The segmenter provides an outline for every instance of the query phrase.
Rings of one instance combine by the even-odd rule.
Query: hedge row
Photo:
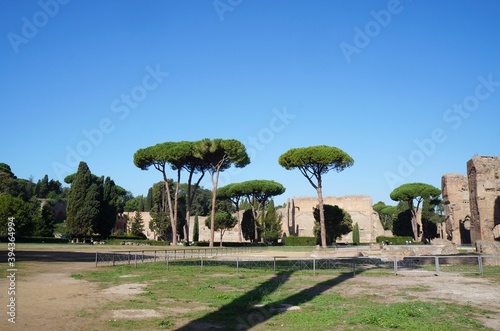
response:
[[[120,239],[112,238],[101,240],[107,245],[125,245],[129,243],[133,245],[140,245],[159,246],[170,246],[170,242],[168,241],[162,241],[138,239],[131,239],[131,237],[127,237],[123,239]]]
[[[408,243],[408,242],[413,243],[413,237],[409,236],[394,236],[390,237],[386,236],[380,236],[376,237],[376,243],[382,243],[394,245],[404,245]]]
[[[305,237],[289,236],[285,238],[285,246],[314,246],[318,243],[315,237]]]
[[[237,242],[223,242],[222,245],[224,247],[239,247],[258,246],[265,246],[265,244],[259,243],[255,243],[245,242],[241,243]],[[208,247],[210,242],[206,241],[198,241],[200,242],[195,242],[191,245],[195,246],[204,247]],[[214,244],[214,248],[220,247],[220,242],[215,241]]]

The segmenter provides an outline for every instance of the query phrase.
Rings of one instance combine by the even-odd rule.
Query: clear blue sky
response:
[[[475,155],[500,155],[500,2],[495,0],[475,1],[432,1],[428,0],[374,1],[228,1],[97,1],[61,0],[19,1],[9,0],[0,2],[0,72],[2,109],[0,161],[9,164],[18,177],[40,179],[46,174],[61,181],[68,173],[76,171],[78,161],[85,160],[94,174],[108,176],[135,195],[146,194],[149,187],[162,178],[157,170],[141,171],[131,161],[135,150],[166,141],[195,140],[206,138],[235,138],[246,144],[252,163],[238,172],[230,171],[221,178],[221,185],[252,179],[273,179],[283,184],[288,191],[276,200],[280,204],[293,196],[315,196],[315,191],[298,171],[287,171],[277,164],[278,157],[290,148],[324,144],[339,147],[355,158],[354,166],[340,173],[330,172],[324,179],[324,195],[367,194],[375,201],[391,202],[389,195],[394,186],[409,182],[424,182],[440,187],[441,175],[450,172],[466,173],[466,162]],[[209,189],[210,181],[202,183]]]

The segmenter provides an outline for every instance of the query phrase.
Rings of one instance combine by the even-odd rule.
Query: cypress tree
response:
[[[71,237],[81,239],[88,235],[90,235],[99,215],[100,208],[99,191],[97,184],[92,182],[92,175],[86,163],[82,161],[79,165],[78,170],[72,182],[68,197],[67,216],[67,232]]]
[[[355,223],[354,225],[352,234],[353,238],[353,244],[358,245],[360,244],[360,235],[358,223]]]
[[[98,221],[95,226],[94,231],[98,233],[103,237],[109,236],[115,224],[116,219],[116,215],[118,211],[118,195],[114,181],[109,178],[111,177],[107,177],[103,180],[98,181],[98,183],[102,192],[102,197],[100,205],[100,212]]]
[[[41,198],[46,198],[49,191],[49,184],[48,175],[45,175],[41,181],[38,190],[38,197]]]
[[[144,204],[144,211],[149,212],[150,212],[154,205],[153,192],[153,188],[149,188]]]
[[[131,232],[132,236],[141,237],[145,237],[144,233],[143,232],[144,228],[143,225],[143,221],[141,213],[138,210],[137,212],[136,210],[135,215],[132,221],[131,228]]]
[[[194,220],[193,238],[194,243],[199,241],[199,223],[198,214],[196,214]]]
[[[139,204],[138,211],[140,212],[144,212],[145,210],[144,198],[141,194],[141,196],[139,196]]]
[[[34,235],[42,237],[52,237],[54,230],[55,216],[53,208],[54,207],[54,203],[48,200],[46,200],[40,209],[38,221],[35,230]]]
[[[282,216],[278,213],[273,200],[270,201],[267,207],[267,211],[265,215],[265,239],[273,244],[277,244],[278,240],[281,238],[282,234]]]

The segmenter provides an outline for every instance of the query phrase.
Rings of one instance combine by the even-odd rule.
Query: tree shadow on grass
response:
[[[293,271],[281,272],[270,279],[264,282],[252,290],[237,298],[228,304],[223,306],[216,311],[212,312],[177,329],[177,331],[200,330],[248,330],[257,325],[265,322],[273,317],[284,312],[280,309],[275,309],[274,305],[256,306],[266,296],[275,291],[282,285],[290,279]],[[330,289],[355,276],[352,272],[345,272],[334,278],[321,282],[279,301],[294,305],[299,305],[310,301]],[[224,325],[220,322],[225,320],[230,322]]]
[[[179,331],[213,329],[223,329],[227,330],[227,327],[221,325],[221,321],[227,320],[233,318],[237,318],[244,312],[251,312],[253,306],[262,301],[263,298],[273,292],[282,285],[288,281],[292,273],[293,272],[281,272],[269,279],[245,294],[235,299],[231,302],[223,306],[216,311],[207,314],[199,319],[192,321],[186,325],[177,329]]]

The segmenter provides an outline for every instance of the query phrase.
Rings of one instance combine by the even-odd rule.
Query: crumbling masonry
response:
[[[447,174],[442,177],[442,192],[445,209],[447,238],[456,244],[473,243],[479,240],[500,240],[500,157],[477,156],[467,161],[467,176],[456,174]]]

